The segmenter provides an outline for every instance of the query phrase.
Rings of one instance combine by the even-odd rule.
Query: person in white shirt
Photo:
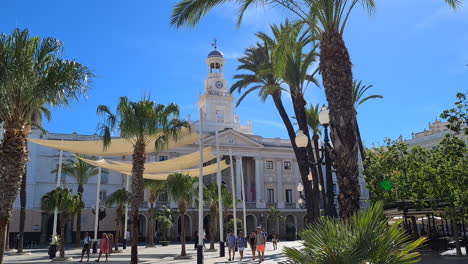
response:
[[[92,241],[88,233],[87,231],[83,239],[83,246],[81,258],[80,263],[82,262],[85,251],[87,254],[87,261],[85,262],[89,262],[90,248],[91,241]]]

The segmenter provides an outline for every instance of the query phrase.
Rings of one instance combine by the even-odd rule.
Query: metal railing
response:
[[[246,209],[255,209],[256,207],[256,202],[248,202],[244,203],[246,204]]]
[[[266,205],[267,208],[271,208],[272,207],[277,208],[277,203],[275,202],[267,202]]]
[[[296,204],[294,203],[285,203],[285,209],[295,209],[296,208]]]

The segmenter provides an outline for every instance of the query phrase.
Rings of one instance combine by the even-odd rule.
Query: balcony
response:
[[[267,208],[273,208],[271,207],[276,208],[277,208],[277,203],[275,202],[267,202],[266,205]]]
[[[296,208],[296,204],[294,203],[285,203],[285,209],[295,209]]]
[[[169,201],[159,201],[155,203],[155,207],[158,208],[163,208],[161,207],[166,206],[168,209],[170,206],[170,205]]]
[[[256,207],[256,202],[246,202],[245,205],[246,205],[246,209],[255,209]]]

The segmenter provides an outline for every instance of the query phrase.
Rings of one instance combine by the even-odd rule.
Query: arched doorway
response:
[[[285,234],[286,240],[295,240],[297,231],[296,218],[293,216],[295,215],[287,215],[287,216],[284,223],[285,227]]]
[[[253,215],[248,215],[246,216],[247,232],[249,233],[255,230],[257,225],[256,221],[256,217]]]
[[[146,241],[147,227],[147,220],[145,215],[141,214],[139,214],[138,219],[138,241],[142,242],[145,241]]]
[[[185,235],[186,241],[190,241],[190,238],[195,235],[193,233],[192,235],[191,225],[191,221],[189,216],[188,215],[184,215],[184,219]],[[177,232],[177,240],[180,241],[180,237],[182,233],[181,218],[181,216],[178,217]]]

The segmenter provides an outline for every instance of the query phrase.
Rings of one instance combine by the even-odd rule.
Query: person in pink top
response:
[[[102,254],[104,253],[106,257],[106,261],[107,263],[109,254],[110,250],[110,247],[108,235],[105,233],[103,233],[102,238],[100,245],[100,250],[99,255],[97,260],[94,261],[99,262]]]

